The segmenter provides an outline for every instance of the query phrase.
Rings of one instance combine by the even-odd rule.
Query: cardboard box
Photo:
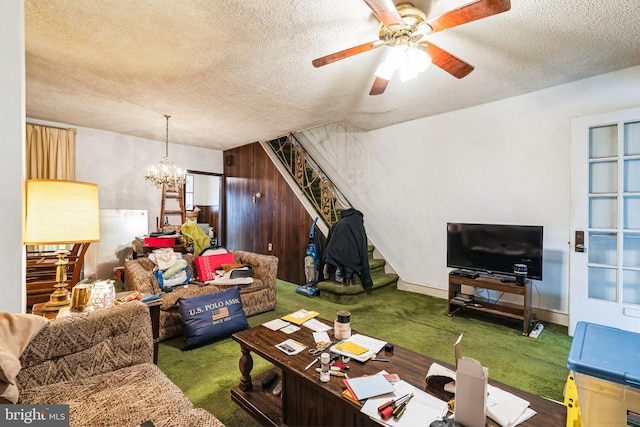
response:
[[[568,366],[574,373],[582,422],[582,427],[625,426],[633,426],[640,425],[640,334],[586,322],[578,322],[568,358]]]

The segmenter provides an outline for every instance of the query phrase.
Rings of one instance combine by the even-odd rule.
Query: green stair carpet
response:
[[[318,282],[317,286],[320,291],[320,298],[338,304],[346,305],[356,303],[365,292],[357,275],[354,275],[353,281],[349,286],[332,280],[327,280]],[[382,259],[377,259],[373,258],[374,246],[369,245],[368,248],[370,271],[373,283],[373,288],[368,292],[377,294],[384,293],[395,289],[398,278],[398,275],[394,274],[385,273],[386,260]]]
[[[463,332],[462,349],[464,355],[478,360],[488,368],[490,378],[542,396],[562,402],[564,386],[568,375],[567,358],[571,342],[566,327],[545,323],[544,330],[538,339],[521,336],[521,322],[480,313],[460,313],[448,318],[445,300],[424,295],[400,291],[391,286],[385,293],[362,294],[356,302],[345,306],[318,298],[311,298],[295,293],[296,285],[278,280],[277,308],[273,311],[250,317],[249,322],[252,327],[302,308],[318,311],[323,318],[333,320],[338,310],[348,309],[351,313],[351,327],[358,331],[449,363],[454,364],[453,344]],[[259,426],[251,417],[230,400],[230,389],[239,383],[240,375],[238,363],[241,354],[239,346],[230,337],[193,350],[181,351],[184,339],[180,337],[160,343],[159,366],[183,391],[196,406],[207,409],[214,414],[228,427]],[[266,361],[254,355],[253,375],[266,371],[272,366]]]

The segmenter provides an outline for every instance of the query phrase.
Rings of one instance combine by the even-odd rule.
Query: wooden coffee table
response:
[[[241,376],[240,384],[231,390],[232,400],[245,410],[263,426],[380,426],[361,412],[359,407],[343,398],[341,394],[345,388],[342,378],[332,376],[328,383],[321,383],[315,369],[319,363],[304,372],[304,368],[316,357],[305,351],[293,356],[289,356],[274,346],[290,338],[311,347],[315,347],[311,330],[303,326],[296,332],[288,334],[259,325],[250,329],[233,334],[233,339],[240,344],[242,354],[239,363]],[[389,358],[390,362],[373,362],[360,363],[351,360],[348,373],[350,377],[374,374],[382,370],[399,375],[401,379],[445,401],[449,398],[446,393],[426,387],[425,376],[433,362],[452,369],[450,365],[402,347],[395,345],[393,354],[379,354],[379,357]],[[520,426],[556,426],[566,425],[566,409],[564,405],[489,379],[489,383],[529,401],[531,408],[538,413]],[[274,364],[273,370],[283,382],[282,396],[274,396],[271,391],[272,387],[262,391],[261,382],[268,372],[252,378],[251,373],[253,366],[252,352]],[[499,425],[487,417],[487,425],[493,427]],[[333,340],[333,331],[329,331],[329,335]],[[332,323],[319,319],[329,325]]]

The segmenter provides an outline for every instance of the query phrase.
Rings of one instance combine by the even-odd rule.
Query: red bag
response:
[[[235,264],[235,258],[232,252],[227,253],[201,256],[197,256],[194,261],[198,278],[198,281],[203,282],[215,280],[215,271],[220,268],[224,264]]]

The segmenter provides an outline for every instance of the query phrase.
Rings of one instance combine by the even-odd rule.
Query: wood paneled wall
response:
[[[303,261],[309,240],[309,233],[313,220],[278,171],[259,143],[255,143],[230,150],[224,152],[225,199],[224,204],[225,209],[223,221],[226,225],[224,242],[227,248],[274,255],[279,258],[278,278],[294,283],[305,284]],[[268,250],[271,242],[273,250]],[[255,196],[260,192],[260,197]]]

